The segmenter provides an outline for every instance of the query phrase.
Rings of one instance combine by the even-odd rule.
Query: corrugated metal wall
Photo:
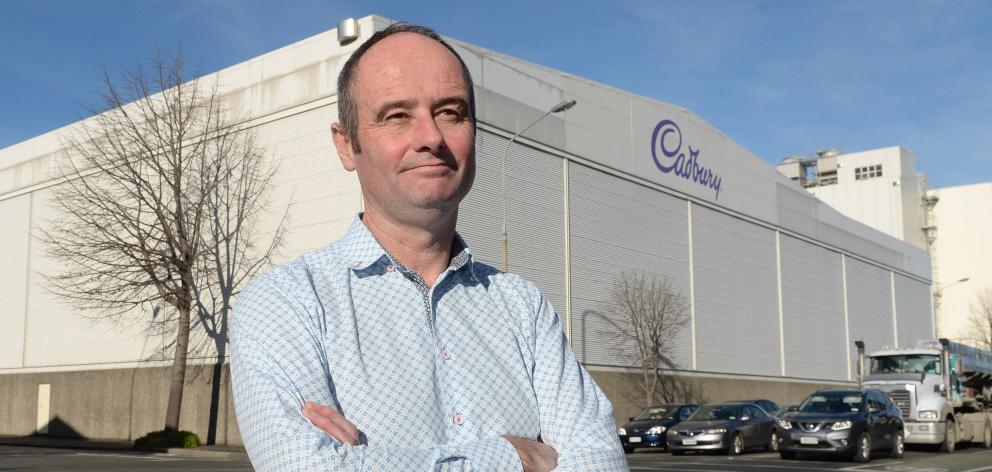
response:
[[[852,343],[856,340],[864,340],[867,353],[886,347],[894,347],[894,342],[890,272],[876,266],[848,257],[846,261],[849,324],[852,358],[856,360],[856,351]]]
[[[846,357],[848,348],[845,329],[843,291],[842,256],[838,253],[793,237],[782,235],[780,239],[782,286],[783,320],[785,355],[785,375],[792,377],[839,380],[847,380]]]
[[[508,250],[509,271],[520,274],[536,284],[560,314],[565,308],[565,286],[563,162],[561,158],[515,142],[509,149],[506,162],[506,187]],[[501,266],[502,181],[501,177],[502,159],[507,139],[480,129],[477,136],[477,175],[473,189],[460,208],[458,228],[478,259],[497,268]]]
[[[609,302],[613,285],[621,274],[636,272],[671,281],[674,290],[686,298],[684,323],[673,343],[669,367],[691,369],[691,335],[688,306],[689,293],[687,205],[685,201],[654,190],[572,162],[569,167],[569,200],[571,231],[571,268],[573,303],[573,346],[580,359],[589,364],[614,365],[632,365],[637,363],[625,358],[614,324],[623,322],[611,309]]]
[[[932,309],[929,286],[923,283],[899,274],[895,274],[895,283],[897,324],[899,347],[917,347],[920,341],[933,339]]]
[[[0,298],[3,306],[0,310],[0,363],[0,368],[16,368],[22,366],[23,354],[23,331],[25,319],[25,311],[27,280],[29,269],[29,224],[31,200],[30,193],[0,201],[0,219],[3,223],[0,233],[0,254],[3,254],[3,262],[0,266]]]
[[[692,209],[694,277],[695,281],[697,368],[702,371],[743,373],[761,375],[779,375],[781,362],[779,329],[775,233],[771,230],[695,204]]]

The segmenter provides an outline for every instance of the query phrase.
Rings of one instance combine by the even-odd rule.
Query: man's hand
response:
[[[310,401],[305,401],[302,412],[303,416],[316,426],[331,436],[341,444],[350,444],[357,447],[360,444],[358,428],[337,411],[332,408],[320,405]]]
[[[501,436],[511,443],[515,448],[521,460],[525,472],[548,472],[553,470],[557,465],[558,454],[551,446],[535,440],[507,435]]]

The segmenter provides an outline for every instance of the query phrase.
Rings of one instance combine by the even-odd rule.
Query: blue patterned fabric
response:
[[[232,371],[236,412],[242,437],[256,471],[323,470],[417,471],[518,471],[523,468],[514,447],[500,436],[506,434],[541,440],[558,451],[558,471],[619,471],[628,469],[616,432],[611,403],[573,356],[553,308],[531,283],[476,261],[458,236],[456,246],[462,248],[430,289],[418,275],[396,264],[358,218],[343,239],[256,278],[239,296],[231,319]],[[300,412],[306,399],[337,409],[361,430],[361,446],[341,444],[306,420]]]

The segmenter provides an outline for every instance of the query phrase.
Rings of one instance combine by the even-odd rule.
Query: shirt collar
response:
[[[384,258],[389,262],[399,263],[393,256],[386,251],[368,229],[362,220],[362,213],[358,213],[342,240],[342,252],[348,265],[355,271],[364,271]],[[467,268],[473,279],[478,282],[474,269],[475,258],[472,252],[462,237],[456,232],[453,242],[452,256],[449,262],[449,268],[453,271],[457,271],[463,268]]]

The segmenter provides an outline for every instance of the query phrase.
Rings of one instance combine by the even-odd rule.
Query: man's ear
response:
[[[355,161],[354,148],[346,130],[340,123],[335,122],[331,126],[333,140],[343,167],[350,172],[356,170]]]

